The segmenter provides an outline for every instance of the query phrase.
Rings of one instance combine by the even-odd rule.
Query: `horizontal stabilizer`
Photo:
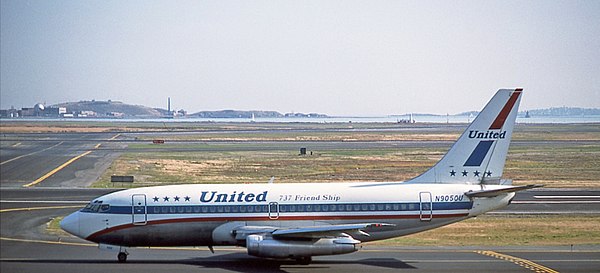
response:
[[[497,196],[501,194],[520,191],[529,189],[534,188],[543,187],[543,185],[538,185],[536,184],[534,185],[518,186],[506,188],[489,190],[473,191],[466,192],[465,195],[469,197],[469,198],[478,197],[493,197]]]

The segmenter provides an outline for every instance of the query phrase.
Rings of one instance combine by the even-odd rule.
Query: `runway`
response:
[[[112,253],[101,251],[93,247],[12,242],[3,241],[3,247],[10,247],[14,249],[27,244],[32,245],[26,253],[16,252],[2,257],[0,269],[4,272],[109,272],[319,272],[395,272],[399,271],[416,272],[594,272],[600,264],[597,252],[589,251],[533,250],[493,251],[497,253],[519,259],[518,262],[504,260],[480,254],[476,251],[468,250],[405,249],[387,248],[366,248],[356,253],[336,256],[316,257],[310,265],[297,265],[291,262],[267,260],[250,257],[241,250],[217,249],[215,255],[206,250],[186,250],[136,249],[126,264],[115,263]]]
[[[127,146],[112,139],[117,133],[67,133],[63,134],[4,134],[1,143],[0,164],[0,187],[19,187],[27,185],[49,187],[86,187],[92,183],[109,167],[113,160],[119,156],[121,149]],[[70,160],[74,161],[67,164]]]

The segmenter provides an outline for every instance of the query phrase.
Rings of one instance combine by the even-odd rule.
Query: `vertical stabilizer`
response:
[[[441,160],[437,164],[421,175],[406,182],[411,183],[436,183],[459,184],[478,184],[486,180],[498,180],[502,175],[506,157],[511,139],[521,97],[522,88],[515,89],[500,89],[493,97]]]

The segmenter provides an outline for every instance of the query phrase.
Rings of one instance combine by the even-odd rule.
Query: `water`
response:
[[[179,123],[212,122],[249,123],[253,120],[245,118],[189,118],[176,118],[172,119],[160,118],[148,118],[150,119],[136,118],[110,119],[106,118],[18,118],[12,119],[2,118],[0,121],[5,122],[11,122],[28,121],[32,122],[57,121],[82,122],[133,122],[164,123]],[[297,118],[293,117],[277,118],[255,118],[255,122],[259,123],[263,122],[272,123],[395,123],[399,121],[408,119],[408,116],[384,116],[382,117],[337,117],[315,118]],[[538,124],[544,124],[587,123],[600,123],[600,115],[594,116],[579,116],[533,117],[529,118],[517,117],[517,123]],[[469,123],[473,121],[474,117],[464,116],[443,116],[425,115],[423,116],[413,116],[414,120],[418,123]]]

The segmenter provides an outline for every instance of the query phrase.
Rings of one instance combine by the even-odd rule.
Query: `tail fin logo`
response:
[[[501,130],[507,118],[514,106],[518,98],[521,93],[522,89],[516,89],[514,93],[512,93],[509,99],[491,125],[488,131],[484,132],[473,130],[469,131],[468,137],[472,139],[492,139],[488,140],[480,141],[466,161],[463,166],[468,167],[476,167],[480,166],[486,157],[495,140],[498,139],[505,139],[506,135],[506,131],[491,131],[494,130]]]
[[[499,132],[489,131],[485,132],[481,132],[477,130],[471,130],[468,137],[473,139],[505,139],[506,135],[506,131]]]
[[[492,130],[498,130],[502,128],[507,118],[516,102],[522,91],[522,89],[516,89],[511,95],[509,99],[502,109],[499,114],[491,125],[489,129]]]

